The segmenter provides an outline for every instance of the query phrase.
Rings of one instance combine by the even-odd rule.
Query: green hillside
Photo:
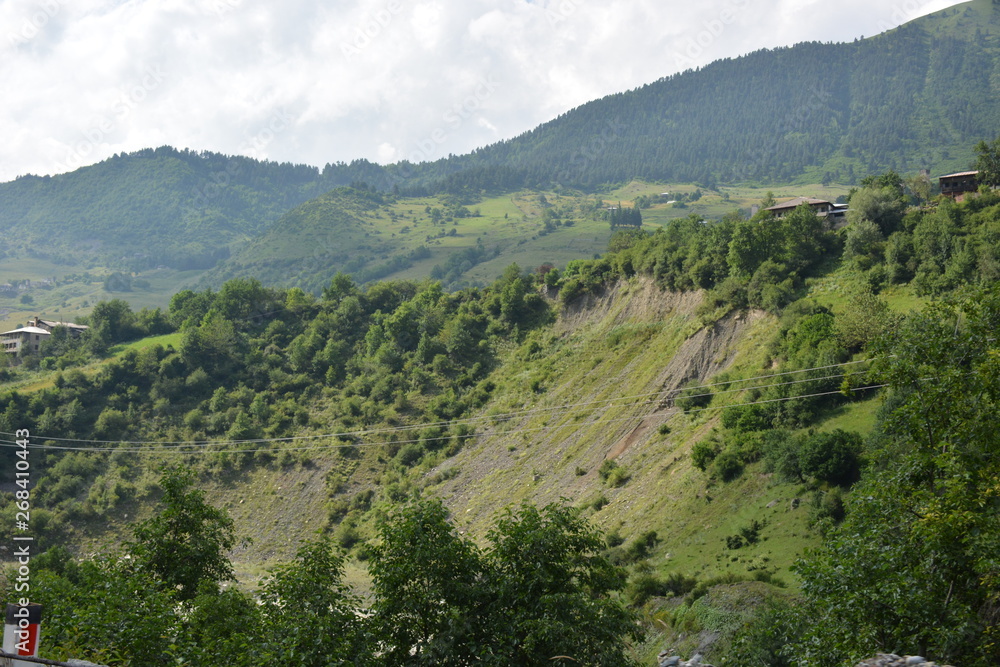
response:
[[[0,434],[31,431],[32,525],[39,549],[70,547],[43,561],[36,597],[56,607],[53,634],[62,650],[74,650],[82,626],[59,615],[61,600],[77,600],[99,619],[108,601],[68,564],[73,554],[108,554],[90,577],[119,580],[118,544],[140,535],[137,554],[156,545],[131,526],[155,515],[176,483],[160,466],[181,464],[209,502],[233,519],[221,569],[199,588],[162,586],[170,565],[128,571],[161,599],[142,602],[189,611],[223,602],[247,610],[245,593],[275,585],[266,569],[295,558],[299,543],[320,531],[327,546],[353,559],[345,577],[360,593],[385,602],[384,560],[395,547],[406,516],[437,520],[460,552],[481,544],[487,569],[506,562],[492,549],[514,525],[502,518],[511,504],[549,505],[571,533],[582,519],[601,532],[583,541],[595,567],[612,567],[613,600],[641,623],[646,639],[628,644],[631,657],[646,659],[667,647],[733,658],[744,645],[773,659],[784,645],[845,661],[887,647],[942,656],[988,655],[995,535],[994,383],[999,196],[986,192],[959,205],[943,198],[908,208],[900,179],[886,173],[852,195],[851,225],[835,232],[805,206],[779,219],[766,212],[706,222],[698,215],[672,219],[654,232],[619,231],[606,255],[540,273],[509,265],[491,285],[448,293],[437,282],[377,281],[361,286],[340,273],[315,297],[299,288],[270,288],[251,278],[228,281],[217,291],[181,291],[165,313],[131,311],[123,301],[101,304],[85,337],[53,339],[41,356],[2,371]],[[17,527],[17,444],[0,449],[4,533]],[[354,189],[325,201],[350,224],[385,205],[374,192]],[[150,665],[169,659],[157,642],[129,644],[128,622],[108,634],[106,644],[122,651],[160,651]],[[235,644],[201,647],[221,661],[253,632],[248,626],[225,629]],[[930,637],[915,598],[940,617],[942,603],[956,613]],[[178,625],[178,646],[190,662],[198,641]],[[896,626],[879,622],[885,597],[910,601],[893,607]],[[848,590],[837,585],[838,558],[853,563]],[[859,562],[876,564],[885,578],[867,582]],[[896,529],[908,536],[901,546],[880,541]],[[930,578],[921,573],[944,554],[950,559]],[[241,588],[219,589],[231,568]],[[468,617],[467,601],[455,598],[453,615]],[[184,616],[166,612],[155,617],[184,624]],[[150,334],[170,335],[130,345]]]
[[[579,192],[522,190],[497,196],[439,196],[406,197],[342,187],[304,204],[284,216],[260,237],[204,275],[200,285],[216,287],[234,276],[254,276],[269,284],[298,287],[317,294],[338,271],[348,273],[360,284],[382,279],[418,279],[426,277],[441,281],[447,290],[490,283],[512,262],[531,270],[546,264],[562,268],[575,259],[592,257],[605,251],[611,233],[606,209],[620,205],[630,207],[641,202],[644,229],[653,231],[673,220],[695,215],[714,220],[739,209],[747,213],[767,195],[765,188],[727,187],[703,191],[694,184],[654,184],[637,181],[590,196]],[[775,194],[780,197],[802,194],[834,199],[848,192],[846,187],[814,184],[781,188]]]
[[[84,270],[80,265],[33,257],[0,259],[0,282],[20,287],[14,291],[0,291],[0,321],[9,331],[39,313],[53,319],[72,321],[88,313],[99,301],[120,298],[137,308],[165,307],[174,293],[185,288],[219,287],[227,279],[253,275],[272,286],[296,286],[318,295],[337,271],[349,272],[357,281],[434,278],[443,282],[448,289],[489,284],[512,262],[531,269],[548,263],[562,268],[570,261],[604,252],[611,232],[603,208],[646,200],[642,213],[646,228],[651,231],[671,220],[695,214],[714,220],[738,208],[746,213],[767,195],[768,189],[743,186],[704,190],[693,184],[654,184],[636,181],[595,194],[524,190],[496,196],[458,197],[451,195],[407,197],[341,186],[290,211],[253,240],[237,244],[231,256],[211,269],[177,270],[165,266],[124,272],[100,265]],[[773,194],[779,198],[806,195],[834,199],[848,192],[844,186],[814,184],[776,188]]]

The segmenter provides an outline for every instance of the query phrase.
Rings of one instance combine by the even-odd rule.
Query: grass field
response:
[[[31,287],[12,296],[7,293],[0,293],[0,327],[6,330],[19,326],[35,315],[59,321],[75,321],[79,316],[89,313],[97,303],[117,298],[127,301],[135,311],[143,308],[166,307],[174,293],[196,282],[202,271],[176,271],[168,269],[155,269],[133,275],[133,282],[149,286],[135,287],[129,292],[110,292],[104,289],[104,279],[111,272],[106,269],[79,270],[74,267],[60,266],[39,260],[16,260],[0,259],[0,283],[32,281]]]
[[[119,356],[127,350],[140,350],[159,345],[165,348],[169,347],[178,348],[182,337],[182,333],[176,332],[170,334],[148,337],[140,340],[114,346],[109,350],[112,355]]]
[[[369,211],[354,212],[345,219],[335,200],[313,205],[319,212],[234,249],[234,260],[217,268],[210,283],[216,285],[228,277],[253,275],[269,285],[292,285],[321,273],[331,275],[343,267],[316,262],[331,252],[350,258],[363,257],[366,269],[402,256],[423,245],[430,255],[381,277],[385,279],[424,279],[437,266],[445,266],[452,255],[481,243],[494,256],[467,269],[461,279],[471,284],[491,283],[511,262],[529,270],[548,262],[560,268],[573,259],[589,258],[605,252],[611,231],[605,221],[595,219],[591,212],[595,199],[631,206],[637,196],[667,193],[691,194],[698,188],[695,184],[633,182],[597,195],[568,192],[519,191],[466,204],[475,217],[434,220],[431,210],[445,211],[445,197],[404,198]],[[0,260],[0,284],[33,281],[29,290],[0,294],[0,327],[13,328],[35,315],[70,321],[89,312],[97,302],[121,297],[136,309],[167,306],[172,295],[185,287],[196,287],[206,272],[157,269],[134,274],[132,292],[108,292],[103,287],[109,268],[73,266],[36,258],[7,258]],[[663,203],[643,210],[644,228],[651,232],[673,219],[694,215],[713,220],[738,209],[747,212],[771,190],[777,199],[805,195],[834,199],[848,190],[846,186],[811,185],[765,188],[721,186],[718,191],[703,191],[703,197],[680,208]],[[562,224],[545,228],[545,209],[553,209]],[[339,224],[324,224],[324,206]]]

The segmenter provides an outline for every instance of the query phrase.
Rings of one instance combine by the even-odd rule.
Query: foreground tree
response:
[[[369,568],[373,581],[374,600],[370,622],[373,633],[381,643],[380,651],[386,665],[465,665],[476,660],[486,642],[483,619],[487,597],[485,589],[481,586],[484,564],[478,549],[460,536],[447,520],[448,510],[438,501],[423,501],[400,509],[382,524],[380,531],[381,543],[375,547]]]
[[[162,501],[163,507],[157,515],[137,525],[133,530],[134,540],[126,545],[137,569],[150,573],[168,589],[176,589],[181,600],[194,599],[203,583],[216,588],[220,582],[234,580],[233,567],[226,554],[236,543],[233,521],[225,511],[217,509],[206,502],[202,491],[192,488],[194,477],[193,472],[179,467],[164,467],[160,485],[164,491]]]
[[[897,335],[885,339],[876,351],[876,379],[893,387],[882,422],[874,438],[873,467],[855,490],[846,520],[824,547],[798,565],[805,592],[816,616],[802,648],[815,664],[833,664],[832,658],[855,659],[879,650],[926,655],[940,661],[973,666],[1000,665],[1000,558],[1000,409],[1000,348],[995,337],[1000,324],[1000,292],[981,293],[963,302],[931,304],[923,314],[909,318]]]
[[[633,617],[611,594],[625,586],[625,573],[603,556],[604,544],[598,533],[571,508],[552,504],[540,509],[527,503],[505,511],[489,535],[492,545],[486,553],[489,564],[488,584],[493,602],[493,665],[544,665],[563,655],[567,662],[608,666],[632,664],[624,652],[628,641],[640,639],[641,632]]]
[[[318,667],[334,664],[363,664],[372,652],[368,647],[361,614],[362,600],[351,593],[342,581],[344,556],[334,549],[328,538],[321,538],[300,547],[295,560],[276,568],[264,586],[260,598],[264,619],[264,639],[268,660],[283,664]]]
[[[625,585],[624,573],[602,555],[603,543],[598,534],[571,509],[553,504],[541,509],[526,504],[506,511],[489,534],[490,547],[481,552],[447,522],[447,511],[439,501],[420,501],[397,512],[381,527],[382,544],[375,549],[371,564],[375,596],[371,617],[373,635],[381,642],[380,662],[393,665],[551,665],[554,660],[586,664],[631,665],[626,653],[629,640],[641,636],[633,616],[611,594]]]

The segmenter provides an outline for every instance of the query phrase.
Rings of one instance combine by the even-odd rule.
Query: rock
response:
[[[685,661],[678,655],[668,656],[668,651],[663,651],[657,656],[658,662],[658,667],[714,667],[710,663],[702,662],[703,658],[700,653],[695,653],[689,661]]]
[[[942,665],[929,661],[925,658],[920,656],[901,656],[894,654],[880,654],[873,658],[864,661],[858,664],[857,667],[950,667],[953,666]]]
[[[775,501],[772,501],[766,505],[766,508],[771,508],[778,504],[779,501],[777,500],[773,500]]]
[[[800,503],[800,499],[798,498],[793,498],[790,502],[790,508],[793,510],[797,509]]]

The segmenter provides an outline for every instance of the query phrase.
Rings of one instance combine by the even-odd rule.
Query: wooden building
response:
[[[972,192],[977,192],[979,187],[978,176],[978,171],[967,171],[946,175],[939,177],[939,181],[941,194],[958,201],[962,201],[965,194]]]

